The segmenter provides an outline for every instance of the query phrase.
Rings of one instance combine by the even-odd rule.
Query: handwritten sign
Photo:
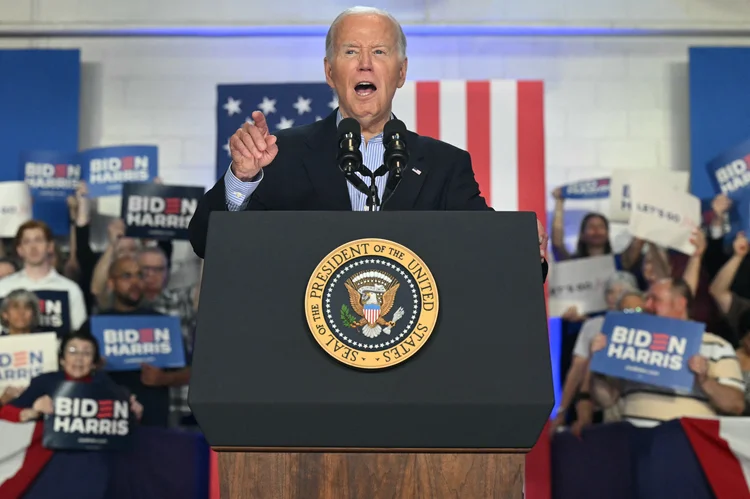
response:
[[[639,170],[614,170],[612,176],[610,190],[610,222],[628,223],[632,209],[632,184],[646,182],[658,186],[663,190],[673,190],[681,192],[688,192],[689,172],[668,171],[653,169],[643,169]]]
[[[592,257],[573,259],[555,263],[550,275],[549,294],[550,292],[549,312],[551,316],[561,316],[569,307],[576,306],[580,314],[604,311],[607,307],[604,289],[605,281],[616,271],[614,257],[612,254]]]
[[[634,236],[661,246],[671,248],[689,255],[694,254],[695,248],[690,241],[692,231],[701,225],[700,200],[689,193],[666,189],[659,185],[639,179],[633,186],[633,207],[629,224],[629,231]]]

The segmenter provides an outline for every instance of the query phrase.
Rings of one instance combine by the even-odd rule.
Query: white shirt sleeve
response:
[[[604,322],[604,317],[595,317],[586,320],[583,324],[580,330],[574,347],[573,354],[576,356],[586,359],[590,358],[590,353],[591,345],[597,333],[600,333]]]

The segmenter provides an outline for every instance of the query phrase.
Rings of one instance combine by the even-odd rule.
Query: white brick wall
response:
[[[427,38],[413,37],[409,39],[410,79],[462,78],[467,79],[505,78],[544,79],[546,87],[547,166],[549,187],[571,180],[605,172],[615,167],[688,169],[687,52],[691,45],[750,43],[737,38],[728,40],[677,38],[489,37]],[[84,65],[83,112],[81,146],[147,142],[159,144],[161,174],[165,179],[210,186],[214,169],[216,84],[261,81],[322,81],[323,38],[225,38],[151,39],[67,38],[23,40],[0,38],[0,48],[25,46],[81,48]],[[745,0],[517,0],[445,0],[437,3],[420,0],[386,0],[377,3],[395,13],[403,23],[524,23],[549,26],[704,27],[744,28],[750,24],[750,4]],[[170,25],[325,24],[350,3],[337,0],[310,3],[296,0],[260,4],[243,0],[133,0],[126,2],[111,0],[0,0],[0,30],[17,26],[94,27]]]
[[[638,168],[689,169],[687,53],[689,46],[750,44],[746,39],[527,37],[409,38],[410,79],[544,79],[546,88],[547,182],[549,189],[567,181],[605,176],[614,168]],[[153,143],[159,145],[160,174],[166,182],[210,186],[213,182],[216,140],[215,134],[216,84],[222,83],[290,81],[322,81],[323,38],[234,38],[146,39],[74,38],[34,39],[0,38],[0,48],[47,47],[81,48],[83,61],[81,147],[122,144]],[[501,24],[562,27],[587,26],[634,28],[684,28],[745,29],[750,25],[750,3],[746,0],[380,0],[376,4],[393,12],[403,24]],[[351,3],[343,0],[263,2],[237,0],[0,0],[0,33],[15,29],[120,28],[158,26],[237,26],[279,24],[326,24]],[[175,245],[176,279],[182,284],[193,281],[198,270],[188,244]]]
[[[373,3],[395,13],[404,23],[504,23],[527,22],[531,24],[579,25],[583,24],[655,26],[727,26],[746,27],[750,19],[750,10],[745,0],[442,0],[381,0]],[[244,0],[115,0],[0,0],[1,20],[8,22],[35,22],[47,24],[158,24],[274,24],[327,23],[341,10],[352,5],[350,1],[330,0],[323,2],[308,2],[297,0],[288,0],[284,2],[248,2]]]

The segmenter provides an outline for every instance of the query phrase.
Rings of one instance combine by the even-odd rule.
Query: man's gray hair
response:
[[[623,286],[627,290],[638,290],[638,285],[637,280],[633,274],[629,272],[623,271],[617,271],[608,278],[605,283],[605,292],[610,291],[614,286],[619,285]]]
[[[400,58],[403,61],[406,57],[406,51],[407,43],[405,34],[400,24],[393,15],[384,10],[373,7],[358,6],[347,9],[337,16],[330,26],[326,36],[325,46],[326,50],[326,57],[329,62],[333,59],[335,50],[334,41],[337,27],[344,18],[353,15],[379,15],[388,18],[393,24],[397,32],[397,47]]]
[[[32,332],[38,327],[40,319],[40,315],[39,300],[38,296],[34,293],[25,289],[17,289],[12,291],[2,300],[2,304],[0,306],[0,324],[4,328],[8,328],[8,323],[2,316],[7,313],[12,303],[28,304],[32,310],[32,317],[30,327]]]

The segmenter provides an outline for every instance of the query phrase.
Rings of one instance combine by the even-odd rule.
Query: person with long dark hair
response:
[[[613,250],[610,239],[610,228],[608,219],[602,214],[594,212],[586,213],[581,222],[575,252],[571,253],[565,245],[564,222],[564,201],[561,188],[557,188],[552,192],[555,199],[555,208],[553,218],[551,236],[553,254],[556,261],[560,261],[612,254]],[[636,248],[634,239],[629,248],[621,254],[614,254],[616,270],[629,270],[632,258],[627,257],[633,252],[637,253],[641,249],[640,245]]]

